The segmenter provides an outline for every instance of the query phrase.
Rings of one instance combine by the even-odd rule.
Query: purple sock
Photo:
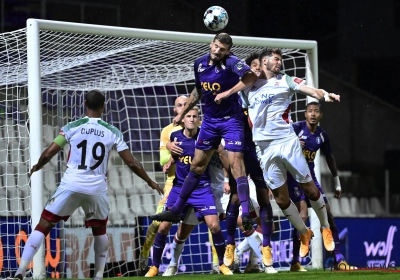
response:
[[[186,178],[184,182],[179,196],[177,200],[170,210],[172,212],[181,214],[180,213],[182,212],[183,208],[190,196],[197,187],[199,183],[201,175],[202,174],[197,174],[191,171],[190,171]]]
[[[263,247],[268,246],[272,247],[271,246],[270,241],[272,232],[273,220],[272,208],[270,203],[266,206],[262,206],[260,209],[260,216],[262,229],[263,239]]]
[[[300,262],[300,258],[299,254],[300,248],[300,241],[298,237],[297,230],[296,228],[293,228],[292,232],[293,238],[293,255],[292,264],[297,263],[295,262]]]
[[[163,235],[157,232],[153,246],[153,251],[152,266],[159,268],[162,256],[166,243],[167,235]]]
[[[218,256],[219,264],[220,265],[222,265],[225,251],[225,242],[223,234],[221,230],[220,229],[217,233],[213,233],[212,236],[213,242]]]
[[[340,247],[340,240],[338,231],[335,227],[334,231],[331,227],[332,233],[332,234],[335,244],[335,248],[333,252],[334,252],[336,262],[338,263],[343,260],[345,260],[345,259],[341,252]]]
[[[237,187],[237,191],[242,208],[242,215],[249,215],[249,199],[250,201],[249,192],[249,187],[248,180],[247,176],[243,176],[236,179]]]
[[[227,208],[226,217],[226,223],[227,241],[227,245],[235,245],[235,234],[238,216],[239,216],[239,211],[240,205],[236,205],[229,203]]]

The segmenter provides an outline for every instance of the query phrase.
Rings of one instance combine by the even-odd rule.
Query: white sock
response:
[[[172,246],[173,250],[173,255],[172,253],[171,259],[169,265],[172,266],[177,266],[178,263],[182,253],[183,252],[184,244],[186,240],[179,240],[175,234]],[[176,242],[177,239],[179,243]]]
[[[258,264],[259,260],[263,258],[262,257],[260,250],[258,250],[259,254],[258,255],[256,250],[255,252],[252,247],[250,250],[250,260],[251,264]]]
[[[321,193],[320,192],[320,196],[318,200],[317,201],[313,201],[310,199],[309,198],[310,203],[316,214],[321,224],[321,227],[324,228],[330,228],[326,209],[325,202]]]
[[[244,238],[242,242],[236,247],[235,251],[235,255],[239,258],[243,255],[243,253],[249,250],[250,248],[250,246],[248,242],[247,238]]]
[[[109,243],[108,236],[105,234],[103,235],[94,236],[94,241],[95,263],[95,267],[94,278],[95,280],[99,279],[103,279],[103,276],[106,262],[107,262]]]
[[[253,231],[255,232],[251,235],[245,238],[246,239],[247,239],[250,246],[252,250],[251,249],[251,253],[253,252],[253,254],[255,253],[258,257],[258,258],[262,259],[261,249],[260,249],[262,246],[262,239],[259,238],[256,231]],[[250,256],[251,259],[251,254]]]
[[[34,230],[29,237],[26,244],[25,244],[21,258],[20,264],[17,270],[15,275],[21,274],[24,278],[26,273],[27,268],[43,242],[45,237],[43,233],[39,231],[35,230]]]
[[[306,226],[300,216],[297,208],[294,203],[290,200],[290,205],[287,209],[283,210],[281,209],[283,213],[285,216],[298,231],[301,234],[305,234],[307,231]]]

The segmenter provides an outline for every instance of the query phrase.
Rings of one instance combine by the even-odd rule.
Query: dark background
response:
[[[261,0],[257,1],[241,0],[201,0],[80,0],[0,0],[1,8],[1,17],[0,21],[1,33],[25,27],[27,18],[34,18],[128,27],[200,33],[213,33],[204,26],[202,18],[205,11],[209,6],[218,5],[224,7],[229,14],[229,22],[224,31],[232,35],[295,39],[316,40],[318,43],[320,87],[341,95],[342,103],[324,107],[325,116],[322,123],[330,135],[333,149],[340,170],[350,171],[349,176],[343,176],[342,183],[345,187],[356,195],[373,195],[382,196],[384,187],[384,169],[389,167],[393,170],[392,175],[400,171],[400,167],[390,163],[390,158],[399,158],[395,156],[385,158],[385,154],[392,154],[400,149],[400,98],[399,91],[400,69],[400,0],[338,0],[334,1],[322,0]],[[395,176],[391,176],[391,193],[400,193],[400,179]]]

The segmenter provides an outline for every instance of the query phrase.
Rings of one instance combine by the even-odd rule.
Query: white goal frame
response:
[[[216,34],[206,34],[152,30],[85,24],[65,22],[34,19],[27,19],[27,44],[29,108],[30,122],[30,167],[37,162],[42,152],[42,120],[40,56],[40,49],[39,30],[46,30],[97,35],[120,36],[134,38],[203,43],[210,43]],[[317,42],[310,40],[298,40],[267,38],[259,38],[239,36],[232,36],[234,43],[247,46],[256,46],[263,47],[268,46],[306,50],[310,65],[312,78],[314,86],[318,88],[318,55]],[[38,224],[43,207],[43,171],[41,170],[31,176],[32,222],[32,230]],[[314,219],[310,217],[315,234],[313,241],[312,258],[312,264],[313,268],[322,268],[322,244],[319,232],[319,226],[318,219]],[[45,277],[45,255],[44,246],[41,246],[34,259],[33,278],[37,279]],[[320,179],[319,161],[318,158],[315,170],[318,179]]]

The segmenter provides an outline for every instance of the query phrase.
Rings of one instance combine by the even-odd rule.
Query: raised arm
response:
[[[182,110],[173,120],[174,126],[176,126],[180,124],[183,117],[184,116],[200,101],[203,95],[202,90],[200,89],[194,88],[191,93],[189,99],[189,100]]]
[[[304,94],[315,98],[319,100],[325,99],[325,102],[330,102],[339,101],[340,103],[340,95],[335,94],[333,93],[329,93],[322,89],[317,89],[313,87],[304,84],[300,86],[299,91]]]
[[[234,86],[230,89],[226,91],[216,95],[215,99],[214,101],[218,104],[220,104],[222,100],[228,97],[234,93],[238,93],[238,92],[246,89],[253,85],[254,83],[258,78],[256,74],[252,71],[250,70],[246,72],[245,72],[240,81]]]
[[[140,162],[133,156],[129,150],[130,149],[126,149],[119,152],[120,157],[121,157],[126,165],[138,176],[143,179],[147,183],[149,187],[156,190],[159,194],[163,194],[163,191],[159,185],[151,179],[143,168]]]

